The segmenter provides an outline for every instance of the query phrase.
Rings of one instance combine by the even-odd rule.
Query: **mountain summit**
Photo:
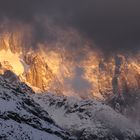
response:
[[[44,45],[39,43],[38,47],[26,47],[28,46],[23,39],[23,35],[22,32],[12,32],[10,33],[2,33],[0,40],[0,72],[2,75],[5,71],[9,70],[15,73],[22,82],[24,82],[38,92],[50,91],[56,94],[63,94],[67,96],[78,96],[81,98],[88,98],[97,97],[104,100],[113,95],[126,94],[124,93],[134,91],[138,92],[140,88],[140,69],[139,60],[140,56],[138,55],[134,57],[120,54],[117,54],[108,58],[105,58],[97,52],[92,51],[88,48],[81,50],[76,49],[73,51],[67,50],[62,47],[57,49],[49,44]],[[78,58],[77,53],[81,56],[84,58]]]

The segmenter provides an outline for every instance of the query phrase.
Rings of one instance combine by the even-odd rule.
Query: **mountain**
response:
[[[47,44],[40,44],[36,47],[29,44],[24,39],[22,31],[20,32],[17,31],[13,32],[12,31],[1,34],[0,41],[0,74],[3,74],[7,70],[14,72],[19,78],[23,82],[24,82],[38,92],[50,91],[56,94],[61,94],[68,96],[78,96],[81,98],[89,98],[96,97],[100,99],[105,100],[114,95],[124,94],[128,92],[130,93],[139,92],[140,88],[140,68],[139,61],[140,57],[138,54],[134,56],[123,54],[119,54],[113,55],[107,58],[102,55],[99,55],[97,51],[91,50],[87,48],[80,50],[76,49],[73,51],[65,49],[61,46],[62,47],[54,47],[60,44],[53,44],[54,46]]]
[[[39,94],[35,93],[31,88],[24,83],[12,72],[8,70],[2,75],[0,75],[0,129],[0,139],[5,140],[26,140],[24,139],[32,140],[68,140],[104,140],[136,140],[140,140],[140,128],[139,124],[133,122],[129,119],[120,113],[115,111],[110,107],[104,103],[100,101],[93,99],[81,99],[74,97],[59,96],[54,94],[49,93]]]
[[[37,46],[31,47],[23,38],[22,32],[3,33],[0,39],[0,106],[1,104],[0,113],[0,139],[5,140],[22,140],[26,139],[37,140],[55,140],[59,139],[70,140],[74,139],[81,140],[140,140],[139,111],[140,93],[140,74],[139,55],[134,56],[130,56],[122,54],[117,54],[105,59],[102,55],[97,54],[89,49],[72,51],[57,47],[60,44],[55,44],[56,48],[51,46],[50,44],[40,44]]]
[[[10,70],[14,72],[20,79],[21,80],[31,86],[43,90],[47,90],[48,86],[54,77],[51,71],[47,65],[47,64],[43,58],[44,57],[41,57],[39,53],[35,52],[32,50],[28,49],[25,47],[23,47],[22,34],[22,33],[15,32],[13,33],[4,33],[0,39],[0,73],[3,74],[6,70]]]
[[[31,88],[26,85],[26,84],[21,82],[17,80],[17,76],[13,73],[9,71],[6,71],[4,75],[0,75],[0,127],[0,139],[3,140],[55,140],[66,140],[71,139],[69,133],[64,130],[55,123],[51,118],[47,111],[43,110],[44,109],[31,98],[31,97],[34,93]],[[12,82],[14,78],[15,80],[16,78],[16,84],[11,82],[12,79]]]
[[[138,124],[131,121],[126,117],[115,111],[110,107],[104,103],[101,102],[93,99],[89,99],[81,100],[75,98],[62,96],[58,96],[48,93],[41,95],[40,94],[36,94],[32,95],[35,101],[39,103],[50,115],[55,121],[56,123],[64,129],[68,130],[71,134],[79,138],[77,139],[80,140],[139,140],[140,138],[140,127]]]

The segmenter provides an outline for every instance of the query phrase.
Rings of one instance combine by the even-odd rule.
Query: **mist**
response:
[[[69,1],[61,0],[60,1],[54,0],[48,1],[50,0],[41,0],[43,1],[35,0],[37,1],[31,0],[15,0],[11,1],[7,0],[0,0],[0,24],[1,22],[0,30],[4,30],[4,26],[8,26],[10,31],[15,25],[15,27],[19,24],[31,26],[32,30],[32,47],[36,47],[36,43],[52,42],[57,41],[57,37],[54,31],[49,29],[56,27],[60,30],[67,30],[67,28],[71,28],[76,31],[84,38],[91,40],[95,45],[91,45],[90,48],[95,48],[95,46],[102,51],[106,55],[111,55],[109,54],[120,52],[127,53],[131,52],[133,54],[139,50],[140,40],[139,38],[140,34],[140,18],[139,20],[140,12],[140,2],[136,0],[132,0],[122,1],[118,0],[118,1],[105,0],[107,1],[100,0],[102,1],[94,0],[78,0],[74,1],[74,0]]]

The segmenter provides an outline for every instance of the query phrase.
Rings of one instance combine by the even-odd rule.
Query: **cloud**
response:
[[[140,1],[136,0],[104,0],[45,0],[0,0],[0,19],[2,23],[6,19],[15,23],[20,22],[26,24],[30,24],[34,29],[35,39],[43,41],[47,37],[49,36],[46,29],[45,30],[46,26],[44,25],[45,17],[52,20],[54,25],[60,26],[60,28],[64,28],[69,27],[74,28],[79,31],[80,34],[92,40],[96,44],[98,48],[107,53],[109,52],[124,51],[136,51],[140,49],[139,44],[140,46],[140,7]]]

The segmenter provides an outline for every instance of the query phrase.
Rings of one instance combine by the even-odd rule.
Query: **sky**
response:
[[[61,28],[73,28],[77,30],[81,35],[93,41],[99,49],[106,53],[113,52],[121,51],[125,51],[134,53],[140,49],[140,1],[138,0],[0,0],[0,22],[3,23],[6,19],[10,24],[19,22],[24,24],[28,24],[35,28],[35,40],[42,41],[46,39],[49,35],[45,28],[44,24],[45,18],[53,20],[53,24],[55,24]],[[55,38],[48,37],[50,40]]]

